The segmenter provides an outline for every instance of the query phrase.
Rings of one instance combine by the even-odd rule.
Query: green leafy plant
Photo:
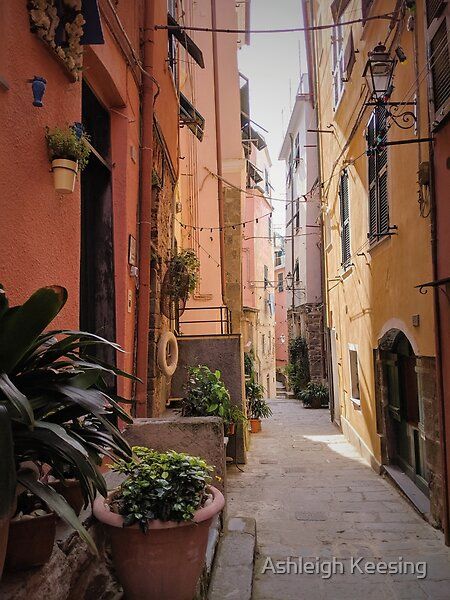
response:
[[[290,362],[286,369],[288,375],[291,388],[296,396],[307,386],[310,380],[309,354],[306,340],[300,336],[291,340],[289,347],[289,356]]]
[[[227,423],[233,422],[236,423],[244,421],[245,417],[241,410],[236,406],[232,405],[229,392],[222,380],[220,371],[212,372],[206,365],[200,365],[196,367],[189,367],[188,372],[189,377],[186,388],[186,394],[181,403],[181,408],[183,416],[219,416]]]
[[[86,133],[78,134],[73,126],[67,126],[63,128],[56,127],[52,130],[46,127],[46,138],[49,154],[50,161],[57,159],[65,159],[77,161],[79,170],[82,171],[87,165],[89,157],[91,151],[86,142],[89,142],[89,137]]]
[[[164,521],[191,521],[196,511],[204,504],[207,498],[208,486],[212,480],[211,473],[213,468],[200,458],[173,451],[160,452],[143,447],[133,447],[133,459],[121,460],[112,466],[113,470],[126,476],[118,491],[114,494],[111,508],[124,517],[124,525],[129,526],[138,523],[141,530],[146,533],[149,520],[157,519]]]
[[[327,386],[320,383],[313,382],[309,382],[306,388],[300,391],[298,395],[299,400],[301,400],[305,406],[319,407],[328,405],[329,399],[329,392]]]
[[[195,252],[190,249],[182,251],[174,256],[171,261],[169,269],[174,290],[180,289],[181,291],[187,285],[188,292],[190,293],[194,292],[199,280],[199,276],[200,262]]]
[[[245,375],[247,378],[254,379],[255,372],[254,365],[255,360],[252,352],[248,352],[244,353],[244,369]]]
[[[118,345],[93,334],[85,332],[59,329],[42,333],[67,302],[67,292],[64,287],[54,286],[39,289],[22,305],[10,308],[5,292],[0,285],[0,407],[6,408],[12,431],[15,464],[18,482],[37,496],[78,531],[83,538],[95,549],[93,542],[66,501],[49,486],[37,477],[43,465],[48,465],[53,475],[62,479],[68,469],[79,481],[86,504],[94,499],[97,491],[106,496],[106,485],[99,468],[104,456],[127,459],[131,454],[131,450],[113,421],[120,419],[129,424],[132,420],[119,404],[127,402],[109,391],[104,379],[105,375],[132,377],[126,373],[89,355],[89,351],[97,346],[108,346],[117,351],[123,351]],[[0,460],[0,480],[8,477],[6,461]],[[22,468],[23,463],[36,464],[36,469]],[[6,431],[2,420],[2,435]]]
[[[256,396],[253,396],[247,399],[248,413],[251,419],[258,419],[267,418],[272,415],[272,411],[266,400],[261,395],[257,394]]]

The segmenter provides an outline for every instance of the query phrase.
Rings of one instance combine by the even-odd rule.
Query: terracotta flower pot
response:
[[[5,567],[9,570],[23,570],[43,565],[47,562],[52,554],[56,530],[56,517],[54,513],[50,513],[46,515],[10,521],[9,534],[6,555]]]
[[[67,502],[78,516],[79,515],[84,504],[84,499],[82,494],[80,482],[75,479],[67,479],[63,481],[56,480],[49,483],[54,490],[66,499]]]
[[[5,559],[8,540],[8,536],[10,519],[8,516],[4,518],[0,519],[0,580],[1,580]]]
[[[66,194],[73,193],[75,185],[76,176],[78,171],[78,163],[75,161],[64,159],[56,159],[52,161],[52,168],[54,179],[54,183],[55,191],[59,193]]]
[[[236,424],[233,422],[229,423],[227,423],[225,429],[225,435],[229,437],[234,435],[236,430]]]
[[[261,420],[259,419],[251,418],[250,421],[250,427],[251,433],[259,433],[261,430]]]
[[[216,488],[210,487],[213,497],[212,503],[198,510],[192,522],[163,522],[159,520],[150,521],[148,534],[143,534],[137,525],[123,528],[123,517],[111,511],[107,500],[102,497],[96,497],[93,508],[93,513],[97,519],[103,523],[111,542],[113,559],[118,578],[124,589],[127,600],[192,600],[195,594],[197,582],[203,569],[209,530],[213,517],[221,511],[225,502],[223,495]]]

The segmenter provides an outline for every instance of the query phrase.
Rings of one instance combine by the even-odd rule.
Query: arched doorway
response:
[[[391,330],[383,336],[379,346],[385,387],[385,425],[387,446],[388,462],[397,465],[422,491],[428,495],[428,484],[429,476],[426,465],[425,454],[425,439],[423,421],[423,409],[418,390],[418,378],[416,370],[417,358],[410,342],[404,333],[398,330]]]

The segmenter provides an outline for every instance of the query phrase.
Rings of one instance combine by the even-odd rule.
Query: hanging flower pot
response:
[[[59,193],[66,194],[73,193],[75,185],[76,176],[78,171],[78,163],[74,161],[65,159],[56,159],[52,161],[52,167],[55,191]]]
[[[47,127],[46,134],[46,138],[50,160],[52,165],[55,191],[64,194],[74,193],[75,181],[77,173],[82,171],[87,164],[90,154],[89,137],[84,132],[81,123],[76,123],[71,126],[63,128],[56,128],[50,131]]]

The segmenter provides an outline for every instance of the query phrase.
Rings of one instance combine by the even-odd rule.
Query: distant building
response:
[[[300,336],[305,338],[308,346],[311,378],[316,381],[322,381],[325,375],[324,358],[322,287],[321,266],[321,225],[320,196],[317,189],[318,175],[317,150],[315,129],[316,114],[307,74],[303,74],[301,78],[279,158],[286,162],[286,234],[288,238],[286,244],[286,276],[289,334],[290,339]]]

